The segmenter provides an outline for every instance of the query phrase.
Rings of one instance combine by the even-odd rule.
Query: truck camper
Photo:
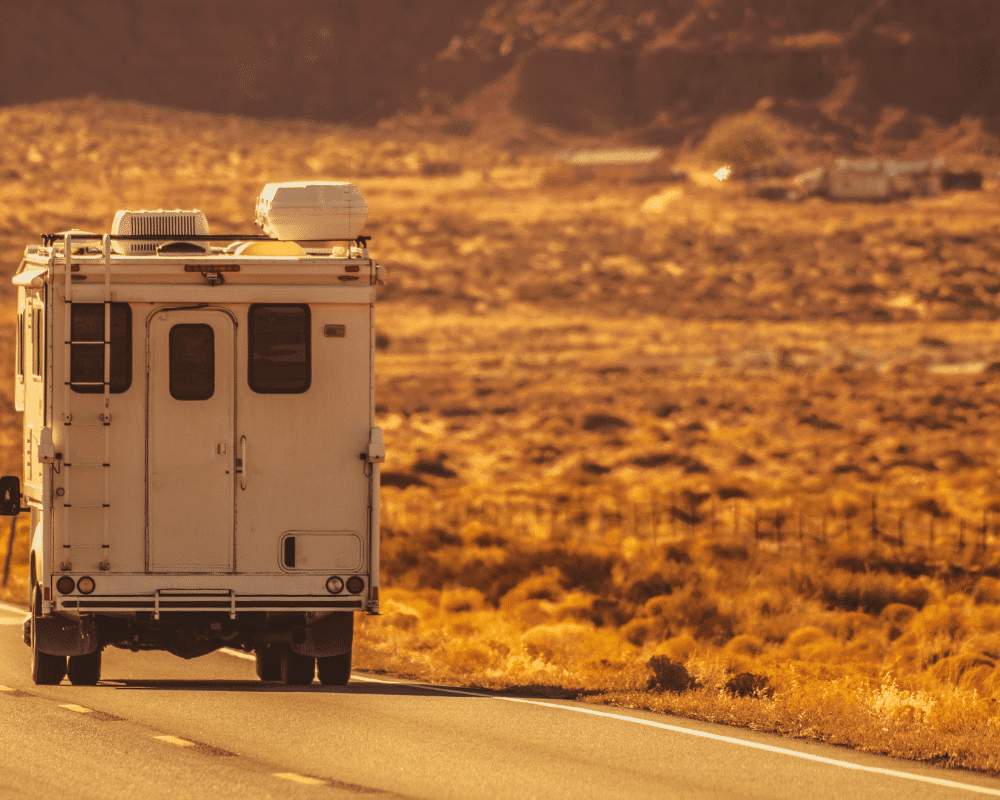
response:
[[[379,488],[384,449],[381,429],[374,425],[374,298],[384,271],[368,254],[368,237],[360,235],[369,207],[356,187],[347,183],[308,182],[267,184],[257,201],[256,218],[263,234],[213,235],[201,211],[118,211],[109,234],[75,230],[43,235],[41,245],[28,246],[13,281],[18,291],[15,404],[23,414],[23,475],[0,478],[0,514],[30,513],[30,615],[24,625],[35,684],[97,684],[103,649],[162,650],[190,659],[226,646],[254,653],[259,678],[293,685],[346,684],[350,677],[354,614],[379,612]]]

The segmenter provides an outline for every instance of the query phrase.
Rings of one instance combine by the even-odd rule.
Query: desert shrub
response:
[[[972,595],[976,603],[1000,603],[1000,579],[984,576],[979,579],[976,583],[973,590]]]
[[[603,659],[609,662],[624,657],[629,657],[634,651],[626,646],[623,653],[622,642],[616,632],[596,630],[592,625],[576,622],[560,622],[537,625],[520,635],[520,644],[529,657],[550,665],[568,674],[578,665]]]
[[[731,694],[742,697],[773,697],[774,690],[765,676],[749,672],[741,672],[727,681],[724,687],[725,691]]]
[[[787,638],[785,643],[787,647],[796,649],[808,646],[827,638],[827,634],[820,628],[813,626],[804,626],[793,631]]]
[[[547,566],[537,573],[530,573],[513,588],[506,593],[501,600],[500,607],[506,609],[528,600],[543,600],[554,601],[562,595],[565,578],[559,569],[551,566]]]
[[[476,589],[467,587],[443,590],[440,599],[441,610],[446,613],[455,613],[476,610],[482,610],[485,606],[483,593]]]
[[[809,662],[833,664],[841,664],[845,659],[845,642],[815,626],[805,626],[794,631],[789,636],[781,650],[783,657]]]
[[[898,602],[911,606],[917,609],[922,609],[931,598],[932,594],[926,583],[918,578],[905,578],[897,581],[895,595]]]
[[[651,673],[646,687],[648,691],[671,692],[683,692],[696,687],[696,682],[689,673],[685,666],[662,655],[654,655],[647,662],[647,667]]]
[[[954,686],[959,686],[966,675],[972,671],[982,667],[986,668],[988,673],[992,673],[996,665],[994,660],[975,653],[961,653],[956,655],[944,657],[931,666],[929,672],[932,677],[943,683]]]
[[[585,431],[603,433],[611,433],[631,427],[627,421],[617,416],[605,413],[592,413],[586,415],[583,419],[581,426]]]
[[[662,642],[656,647],[655,654],[666,658],[672,660],[683,662],[687,661],[699,652],[701,648],[696,640],[688,634],[682,634],[677,636],[669,638]]]
[[[787,174],[792,167],[784,149],[763,118],[748,115],[724,118],[713,126],[699,147],[698,153],[702,162],[709,166],[724,165],[730,167],[736,176],[746,176],[752,174]]]
[[[471,638],[467,636],[448,637],[442,644],[441,655],[446,659],[451,669],[455,670],[459,675],[471,674],[483,671],[495,663],[501,654],[495,651],[487,644],[476,638]]]
[[[404,611],[398,611],[384,615],[386,624],[402,631],[408,631],[415,630],[419,624],[419,619],[416,614],[411,613]]]
[[[909,624],[917,612],[912,606],[900,603],[891,603],[883,608],[879,616],[882,622],[888,626],[887,631],[887,635],[890,640],[894,640],[900,636]]]
[[[625,589],[625,599],[636,604],[642,604],[652,598],[672,594],[675,583],[665,575],[659,574],[634,581]]]
[[[640,647],[648,641],[653,638],[653,633],[654,623],[648,619],[634,619],[620,629],[620,633],[625,640],[638,647]]]
[[[761,654],[764,649],[764,642],[757,636],[747,634],[744,634],[733,637],[725,646],[725,650],[730,653],[735,655],[750,656],[756,656]]]
[[[911,630],[925,643],[945,643],[949,646],[957,641],[964,640],[971,632],[968,627],[970,618],[967,598],[961,595],[952,595],[943,602],[926,605],[911,623]]]

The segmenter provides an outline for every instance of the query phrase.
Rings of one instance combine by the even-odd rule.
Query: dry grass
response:
[[[71,226],[104,230],[118,207],[201,207],[215,230],[250,230],[254,197],[264,182],[314,176],[357,180],[372,206],[373,251],[391,270],[379,311],[378,402],[390,456],[385,473],[384,616],[359,621],[355,666],[472,685],[571,695],[745,725],[996,773],[1000,593],[995,466],[1000,460],[1000,246],[995,189],[884,205],[775,204],[745,196],[738,185],[540,187],[546,152],[465,153],[461,140],[408,141],[314,125],[251,122],[85,102],[0,110],[7,146],[0,156],[0,255],[11,270],[36,233]],[[16,464],[17,420],[7,398],[0,421],[6,462]],[[6,596],[23,600],[23,548],[16,581]],[[465,165],[459,174],[432,176],[439,164]]]

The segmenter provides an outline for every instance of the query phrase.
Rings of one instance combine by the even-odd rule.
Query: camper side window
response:
[[[252,304],[249,309],[248,322],[248,381],[251,389],[258,393],[302,393],[308,390],[311,383],[310,310],[307,305],[289,304]]]
[[[71,315],[71,348],[70,381],[73,391],[81,393],[104,393],[104,303],[73,303]],[[132,379],[132,318],[130,306],[126,303],[111,303],[110,371],[110,393],[123,393],[130,387]]]
[[[43,365],[43,314],[41,308],[32,308],[32,376],[41,378]]]
[[[23,380],[25,371],[25,338],[24,334],[25,316],[23,312],[19,312],[18,316],[16,346],[16,361],[17,377]]]

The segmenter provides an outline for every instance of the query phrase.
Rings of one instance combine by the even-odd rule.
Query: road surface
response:
[[[33,686],[29,676],[29,650],[22,642],[23,611],[0,603],[0,800],[71,798],[75,800],[181,800],[185,798],[430,798],[663,799],[778,798],[817,800],[872,797],[908,799],[1000,797],[1000,781],[677,718],[571,702],[504,697],[355,673],[348,687],[287,687],[259,683],[251,657],[224,650],[189,662],[165,653],[132,653],[105,649],[101,684],[95,687]]]

